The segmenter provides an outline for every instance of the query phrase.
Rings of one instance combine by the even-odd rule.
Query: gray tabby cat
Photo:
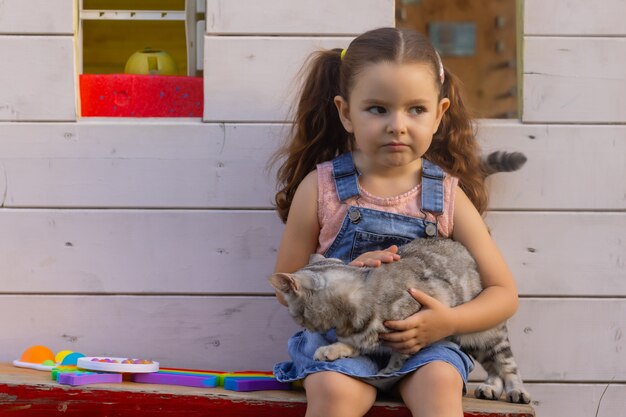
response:
[[[273,287],[284,295],[290,314],[296,322],[308,330],[316,332],[326,332],[335,327],[338,342],[318,348],[313,357],[317,360],[331,361],[344,357],[354,357],[361,353],[390,352],[391,356],[387,367],[380,374],[390,373],[399,369],[409,356],[391,350],[380,343],[378,334],[390,331],[382,324],[388,320],[399,320],[404,319],[420,310],[421,305],[408,294],[408,288],[416,288],[426,293],[448,306],[453,307],[471,300],[479,294],[482,289],[475,261],[463,245],[450,239],[417,239],[399,248],[400,260],[375,268],[353,267],[338,259],[327,259],[320,255],[312,255],[309,265],[292,274],[282,273],[273,274],[269,279]],[[530,403],[530,397],[524,386],[511,350],[505,323],[483,332],[450,337],[481,364],[488,373],[487,379],[474,391],[477,398],[498,399],[504,389],[509,402]]]

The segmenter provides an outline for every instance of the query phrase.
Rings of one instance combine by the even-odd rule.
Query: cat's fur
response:
[[[352,357],[360,354],[381,351],[392,352],[389,364],[379,373],[390,373],[400,368],[408,357],[383,346],[380,342],[378,335],[390,331],[382,324],[388,320],[399,320],[404,319],[420,310],[421,305],[408,294],[408,288],[416,288],[426,293],[448,306],[453,307],[473,299],[482,289],[475,261],[462,244],[449,239],[417,239],[400,248],[400,260],[373,268],[352,267],[337,259],[327,259],[320,255],[312,255],[309,265],[292,274],[276,273],[269,278],[271,284],[284,295],[290,314],[295,321],[310,331],[323,332],[335,328],[339,342],[318,348],[314,359],[331,361],[343,357]],[[524,386],[511,351],[506,325],[502,324],[495,328],[482,332],[450,337],[478,361],[488,373],[487,379],[476,389],[475,394],[478,398],[498,399],[504,389],[510,402],[529,403],[530,397]]]

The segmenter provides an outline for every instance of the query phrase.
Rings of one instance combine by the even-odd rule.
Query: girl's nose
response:
[[[400,112],[392,112],[389,117],[387,129],[388,133],[397,135],[406,134],[406,125],[404,117]]]

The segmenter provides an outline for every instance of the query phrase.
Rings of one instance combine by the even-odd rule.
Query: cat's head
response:
[[[358,289],[361,281],[359,269],[346,265],[339,259],[325,258],[320,255],[312,255],[308,265],[293,273],[275,273],[269,277],[270,284],[283,295],[287,303],[290,314],[298,324],[311,331],[324,332],[332,328],[345,326],[346,322],[353,314],[353,307],[350,298]]]

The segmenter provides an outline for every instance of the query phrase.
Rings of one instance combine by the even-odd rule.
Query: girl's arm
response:
[[[482,218],[464,192],[457,186],[455,202],[453,238],[464,245],[476,260],[481,279],[483,290],[475,299],[453,308],[447,307],[430,297],[420,292],[412,292],[413,296],[425,306],[421,311],[404,320],[384,323],[387,326],[397,332],[381,335],[381,339],[387,341],[387,345],[404,353],[415,353],[424,346],[454,334],[463,334],[487,330],[503,322],[514,314],[518,305],[517,289],[512,274],[490,235]]]
[[[509,318],[516,312],[518,305],[518,292],[513,276],[500,252],[492,238],[482,218],[466,195],[461,189],[457,187],[455,207],[453,239],[463,244],[474,258],[478,266],[483,290],[474,300],[454,308],[455,316],[455,324],[453,334],[463,334],[486,330],[503,322]]]
[[[317,213],[318,209],[317,202],[318,193],[317,180],[317,171],[312,171],[303,180],[298,187],[294,196],[278,251],[277,260],[275,266],[275,272],[293,272],[306,265],[311,254],[316,251],[320,229]],[[281,304],[287,305],[280,293],[276,292],[278,300]]]

